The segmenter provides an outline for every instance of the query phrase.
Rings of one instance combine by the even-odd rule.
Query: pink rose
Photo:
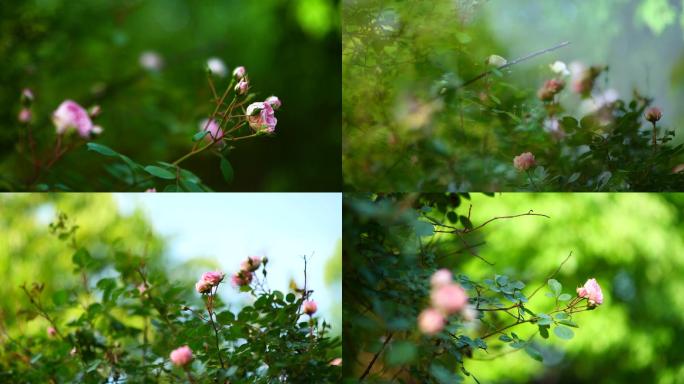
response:
[[[532,167],[536,164],[534,155],[530,152],[525,152],[517,156],[515,156],[513,161],[514,167],[520,171],[525,171]]]
[[[238,80],[244,78],[246,75],[246,71],[245,67],[241,66],[239,66],[235,68],[233,72],[233,76]]]
[[[262,261],[260,256],[249,256],[246,260],[241,263],[241,269],[242,271],[253,272],[257,270],[260,266]]]
[[[77,103],[71,100],[63,101],[52,116],[53,123],[56,127],[56,131],[58,135],[64,134],[71,130],[76,130],[80,136],[86,139],[90,137],[91,133],[95,134],[96,133],[101,132],[101,128],[94,125],[93,124],[87,111]]]
[[[587,298],[590,306],[594,306],[599,305],[603,303],[603,296],[602,291],[596,280],[592,278],[585,283],[583,287],[577,288],[577,292],[578,296],[583,298]]]
[[[214,286],[219,284],[223,280],[225,275],[222,272],[218,271],[213,271],[211,272],[206,272],[202,275],[201,280],[209,283]]]
[[[273,109],[275,110],[279,109],[282,104],[280,100],[277,96],[270,96],[264,101],[269,104],[270,104]]]
[[[444,328],[446,321],[443,315],[437,310],[429,308],[422,311],[418,317],[418,327],[422,333],[429,335],[433,335],[438,333]]]
[[[644,115],[646,120],[654,124],[662,118],[662,112],[659,108],[655,107],[650,107],[652,108],[647,109]]]
[[[310,316],[314,314],[317,310],[317,304],[312,300],[308,300],[303,303],[303,312]]]
[[[232,275],[231,278],[232,284],[235,286],[245,286],[249,285],[252,281],[253,277],[253,273],[245,271],[241,271]]]
[[[19,113],[18,116],[18,121],[22,123],[29,123],[32,117],[32,113],[30,109],[26,108],[22,108]]]
[[[234,89],[237,94],[242,95],[246,94],[249,88],[249,83],[247,80],[243,78],[236,85]]]
[[[453,282],[452,273],[447,269],[440,269],[433,274],[431,278],[431,287],[436,288],[443,286],[451,284]]]
[[[256,132],[263,131],[269,133],[274,133],[277,121],[274,115],[274,111],[272,107],[269,103],[261,102],[256,102],[251,104],[247,108],[246,113],[249,124]]]
[[[172,363],[178,366],[184,366],[188,364],[193,358],[192,350],[186,345],[176,349],[172,351],[170,355],[170,359]]]
[[[195,288],[197,292],[201,294],[210,292],[212,288],[212,284],[211,283],[204,280],[201,280],[196,283]]]
[[[204,137],[209,141],[217,141],[223,138],[224,133],[219,124],[216,120],[212,119],[202,119],[199,124],[199,131],[206,131],[210,132]]]
[[[433,307],[446,315],[450,315],[460,311],[468,304],[468,298],[466,292],[460,285],[454,283],[434,288],[431,294],[431,302]]]
[[[47,328],[47,333],[49,337],[55,337],[57,334],[57,332],[55,328],[51,326]]]

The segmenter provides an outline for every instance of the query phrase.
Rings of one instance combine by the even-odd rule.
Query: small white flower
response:
[[[225,64],[221,59],[214,57],[208,59],[207,64],[208,69],[212,72],[211,73],[216,75],[220,77],[225,77],[227,73],[227,68]]]
[[[147,51],[142,53],[139,59],[140,64],[144,69],[152,71],[157,71],[161,70],[164,64],[162,57],[158,53],[151,51]]]
[[[559,75],[566,76],[570,75],[570,72],[567,67],[565,63],[561,61],[555,61],[554,63],[550,64],[550,67],[551,71]]]

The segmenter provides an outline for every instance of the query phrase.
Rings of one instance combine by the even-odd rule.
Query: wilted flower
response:
[[[202,119],[199,124],[199,131],[206,131],[210,132],[204,137],[211,141],[217,141],[223,138],[224,133],[219,124],[216,120],[212,119]]]
[[[102,131],[101,127],[93,125],[89,115],[86,110],[77,103],[71,100],[67,100],[62,102],[52,115],[52,119],[55,126],[57,134],[61,135],[66,133],[71,130],[76,130],[80,136],[87,139],[92,134],[96,134]]]
[[[280,100],[277,96],[270,96],[264,101],[267,103],[271,105],[271,106],[274,110],[278,110],[282,104]]]
[[[450,315],[460,311],[465,307],[468,302],[468,298],[464,289],[459,284],[450,284],[442,286],[434,288],[431,294],[431,301],[432,307],[446,315]]]
[[[433,335],[438,333],[445,327],[446,320],[442,314],[434,308],[429,308],[422,311],[418,317],[418,326],[421,332],[428,335]]]
[[[262,262],[262,261],[261,257],[257,256],[249,256],[248,258],[241,263],[241,270],[243,271],[252,272],[257,270],[260,266]]]
[[[214,286],[219,284],[223,280],[225,275],[222,272],[218,271],[212,271],[210,272],[206,272],[202,275],[201,280],[209,283]]]
[[[261,102],[256,102],[249,105],[246,110],[246,113],[249,124],[255,131],[260,132],[274,133],[277,121],[274,115],[274,111],[269,103]]]
[[[310,316],[314,314],[317,310],[317,305],[315,301],[311,300],[308,300],[303,303],[303,312]]]
[[[599,305],[603,303],[603,296],[602,291],[595,278],[591,278],[585,283],[583,287],[577,288],[577,292],[578,296],[583,298],[587,298],[590,306],[594,306]]]
[[[209,282],[204,280],[200,280],[196,283],[195,287],[196,291],[201,294],[210,292],[212,288],[212,284]]]
[[[164,64],[163,60],[161,56],[155,52],[151,51],[147,51],[142,53],[139,59],[139,63],[144,69],[152,71],[158,71],[162,69]]]
[[[245,67],[241,66],[239,66],[235,68],[232,74],[237,79],[241,79],[245,77],[246,75],[246,71]]]
[[[646,120],[654,124],[662,118],[662,111],[657,107],[652,107],[648,109],[647,109],[644,116]]]
[[[452,274],[448,269],[442,268],[444,269],[440,269],[433,274],[430,281],[433,288],[437,288],[446,285],[451,284],[453,279]]]
[[[525,152],[517,156],[515,156],[513,161],[515,168],[522,172],[527,170],[536,164],[534,155],[530,152]]]
[[[497,68],[507,64],[507,60],[501,56],[493,54],[494,55],[491,55],[485,60],[485,64]]]
[[[227,68],[225,64],[221,59],[214,57],[208,59],[207,63],[207,67],[211,72],[211,73],[216,75],[220,77],[225,77],[227,73]]]
[[[192,350],[186,345],[176,349],[172,351],[170,355],[170,359],[173,364],[177,366],[184,366],[190,363],[193,358]]]

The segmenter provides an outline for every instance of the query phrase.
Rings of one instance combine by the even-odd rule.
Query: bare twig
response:
[[[383,351],[387,345],[391,340],[393,336],[393,332],[390,332],[388,335],[379,351],[375,354],[366,368],[362,374],[359,379],[359,381],[363,381],[365,378],[370,372],[372,368],[379,356]]]
[[[566,46],[570,44],[570,42],[566,41],[550,48],[545,49],[534,52],[514,60],[496,68],[499,71],[517,64],[533,58],[546,53],[559,49]],[[484,72],[456,87],[458,89],[465,87],[485,77],[493,72],[493,70],[488,70]]]
[[[549,275],[544,282],[533,291],[528,297],[528,299],[530,299],[542,288],[547,285],[547,281],[552,278],[560,271],[563,266],[569,259],[572,255],[572,250],[561,263],[556,270]]]

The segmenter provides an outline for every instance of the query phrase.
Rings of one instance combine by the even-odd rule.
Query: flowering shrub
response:
[[[339,339],[329,336],[330,325],[317,316],[312,291],[305,287],[295,287],[289,294],[267,288],[267,259],[253,256],[246,259],[236,271],[249,281],[230,287],[221,271],[210,271],[201,275],[196,287],[169,282],[162,270],[149,268],[145,261],[147,256],[117,251],[112,259],[99,256],[77,241],[77,228],[63,215],[59,220],[51,225],[52,232],[73,247],[74,272],[80,276],[82,286],[56,291],[51,297],[44,294],[45,285],[37,282],[23,287],[25,306],[21,312],[30,323],[42,324],[44,330],[38,334],[23,331],[9,335],[4,326],[0,327],[6,341],[0,359],[0,381],[16,383],[41,382],[77,383],[172,382],[208,383],[337,382],[340,376]],[[219,294],[232,295],[239,291],[252,295],[251,303],[239,309],[229,307]]]
[[[482,223],[471,223],[470,210],[465,214],[461,213],[460,201],[469,198],[467,194],[383,194],[379,195],[350,195],[345,197],[344,212],[344,360],[353,363],[345,366],[344,376],[354,382],[395,382],[396,378],[408,382],[457,383],[471,375],[477,383],[478,372],[469,370],[469,359],[481,356],[492,358],[517,351],[524,351],[533,359],[542,361],[544,357],[544,344],[534,338],[564,340],[572,339],[580,318],[577,313],[595,309],[605,302],[598,282],[592,278],[579,288],[567,290],[555,277],[570,255],[553,271],[542,277],[543,284],[530,286],[515,277],[495,272],[480,280],[460,271],[458,258],[473,257],[491,267],[495,264],[480,257],[477,250],[483,243],[480,230],[494,221],[514,219],[526,216],[542,220],[545,215],[532,212],[492,218]],[[568,283],[579,286],[584,279]],[[461,246],[453,252],[453,244]]]
[[[226,182],[232,182],[234,171],[227,157],[236,142],[266,135],[273,135],[276,131],[277,119],[274,112],[283,104],[277,96],[271,96],[262,102],[250,102],[256,95],[248,93],[250,82],[246,69],[240,65],[233,72],[233,76],[222,94],[217,93],[215,83],[225,77],[227,69],[221,59],[213,58],[207,62],[208,81],[213,96],[214,110],[208,117],[200,122],[198,132],[192,136],[193,146],[188,153],[171,162],[159,161],[153,164],[143,165],[109,147],[92,141],[96,135],[103,134],[103,128],[94,124],[92,119],[102,112],[97,104],[88,111],[72,99],[62,102],[52,115],[52,121],[55,127],[55,140],[53,145],[42,154],[33,134],[32,117],[33,92],[26,88],[22,93],[22,108],[17,118],[25,130],[25,141],[20,145],[21,151],[27,151],[33,165],[33,172],[25,185],[26,189],[50,189],[49,185],[39,183],[44,175],[49,172],[53,165],[71,151],[85,144],[90,151],[111,158],[119,164],[112,176],[131,190],[164,191],[170,192],[185,191],[211,191],[196,174],[180,166],[186,160],[203,152],[212,152],[219,157],[218,168]],[[161,59],[149,51],[141,56],[141,65],[148,70],[159,70],[163,66]],[[62,184],[61,189],[74,188]]]
[[[343,36],[343,127],[344,131],[343,162],[345,181],[349,190],[434,191],[506,190],[547,191],[677,191],[684,189],[684,145],[674,141],[675,128],[658,121],[661,116],[674,116],[674,111],[646,112],[654,101],[637,91],[630,95],[622,95],[605,85],[607,67],[574,62],[567,64],[553,57],[574,42],[565,42],[530,52],[512,52],[508,58],[501,54],[509,48],[495,40],[483,15],[474,23],[471,18],[485,2],[439,0],[422,4],[397,1],[370,0],[351,3],[347,8]]]

